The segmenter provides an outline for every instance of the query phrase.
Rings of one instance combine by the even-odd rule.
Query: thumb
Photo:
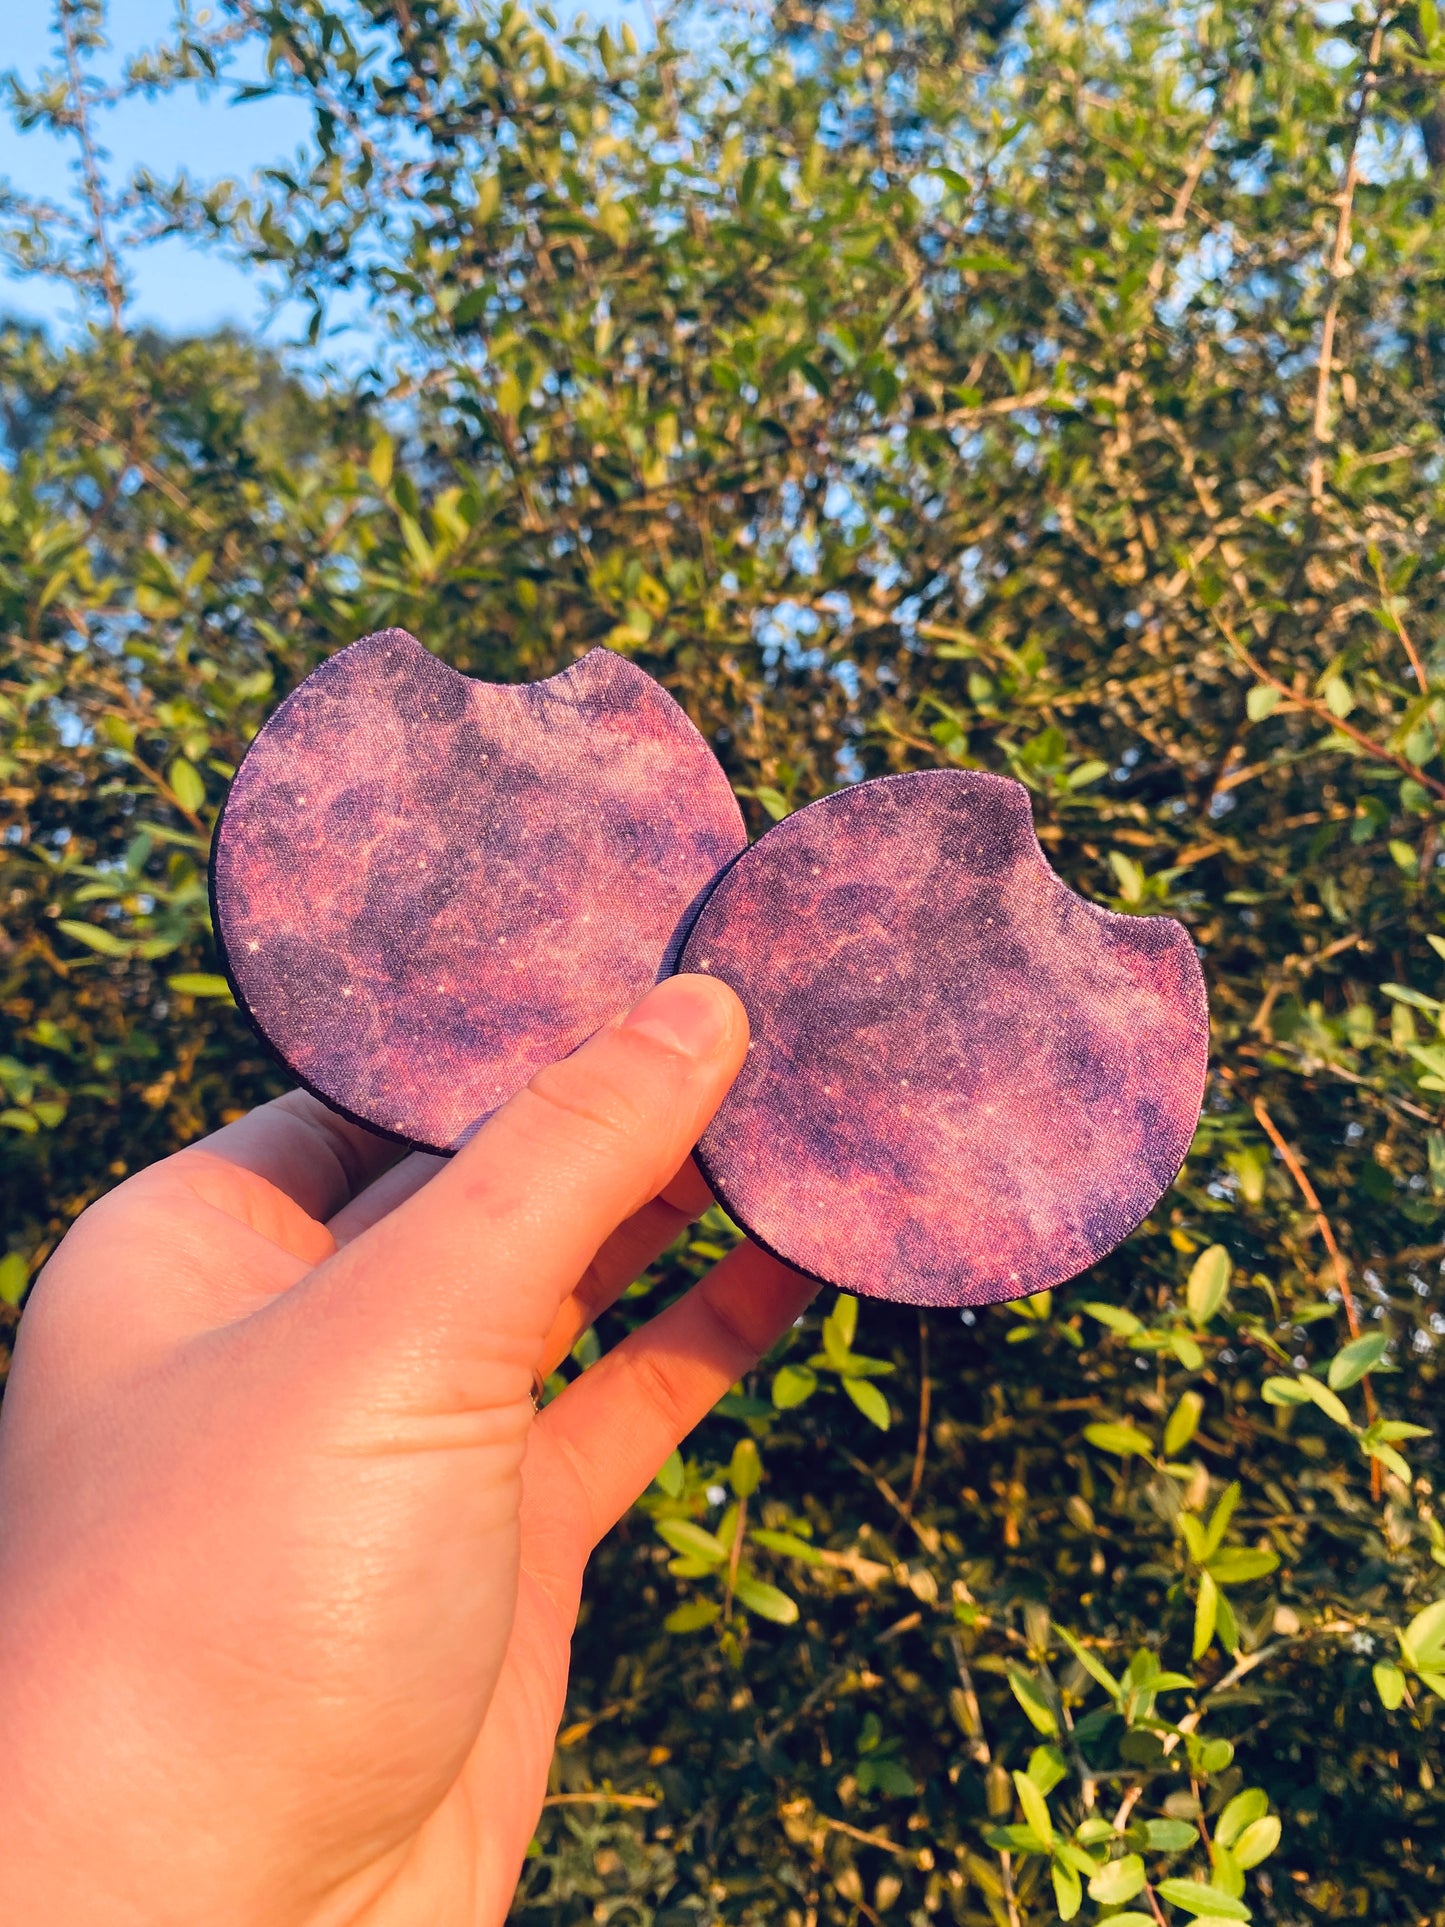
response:
[[[476,1410],[524,1398],[557,1311],[609,1234],[661,1191],[682,1164],[740,1069],[747,1048],[747,1018],[735,993],[711,977],[679,976],[658,985],[625,1017],[543,1072],[496,1114],[428,1185],[314,1271],[288,1295],[290,1312],[323,1336],[328,1356],[357,1348],[386,1379],[389,1361],[405,1373],[406,1401],[442,1399],[448,1410]]]

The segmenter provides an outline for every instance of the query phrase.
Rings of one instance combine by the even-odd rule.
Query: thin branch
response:
[[[921,1310],[918,1315],[920,1387],[916,1446],[910,1482],[903,1509],[906,1516],[910,1516],[920,1488],[926,1461],[931,1403],[931,1379],[929,1375],[928,1332],[926,1316]]]
[[[723,1609],[723,1616],[725,1623],[731,1620],[736,1585],[745,1535],[747,1518],[747,1498],[745,1494],[738,1501],[738,1507],[726,1576]]]
[[[1378,80],[1378,68],[1384,33],[1390,17],[1388,10],[1377,15],[1360,89],[1344,177],[1339,196],[1339,213],[1329,267],[1330,292],[1323,318],[1311,436],[1312,450],[1308,473],[1308,487],[1311,504],[1317,507],[1324,495],[1324,447],[1330,438],[1329,414],[1334,345],[1342,287],[1349,270],[1353,200],[1359,177],[1359,148]]]
[[[1300,708],[1355,742],[1373,757],[1394,767],[1442,800],[1445,800],[1445,784],[1353,725],[1348,719],[1335,716],[1323,702],[1302,695],[1293,687],[1267,669],[1240,641],[1216,610],[1212,612],[1217,624],[1229,645],[1257,680],[1276,690]]]
[[[1422,695],[1428,692],[1427,676],[1421,659],[1394,605],[1394,599],[1389,593],[1377,552],[1374,566],[1377,584],[1380,590],[1382,611],[1392,625],[1404,648]]]
[[[1187,169],[1169,214],[1161,224],[1161,233],[1176,233],[1184,227],[1189,207],[1209,159],[1214,140],[1234,103],[1238,88],[1238,75],[1232,72],[1218,107],[1206,127]],[[1150,270],[1148,289],[1151,299],[1159,295],[1168,267],[1168,257],[1161,247]]]
[[[1251,1101],[1255,1116],[1284,1162],[1313,1216],[1333,1265],[1352,1339],[1360,1336],[1360,1321],[1349,1281],[1348,1267],[1319,1198],[1297,1154],[1279,1131],[1261,1099]],[[1380,1461],[1370,1458],[1372,1500],[1379,1504],[1383,1489]],[[1372,1387],[1367,1376],[1363,1382],[1366,1411],[1370,1424],[1376,1423],[1379,1413]]]
[[[965,1698],[965,1705],[973,1731],[970,1735],[974,1762],[986,1771],[992,1765],[992,1755],[983,1724],[980,1702],[960,1637],[955,1631],[949,1635],[949,1643]],[[1011,1853],[1006,1849],[997,1849],[1010,1927],[1021,1927],[1021,1920],[1014,1888]]]
[[[1297,1154],[1279,1131],[1262,1100],[1254,1098],[1252,1108],[1259,1123],[1284,1162],[1315,1220],[1333,1265],[1352,1337],[1360,1336],[1360,1320],[1349,1282],[1348,1269],[1320,1200]]]
[[[659,1798],[651,1796],[581,1791],[547,1795],[542,1803],[544,1808],[580,1805],[606,1805],[647,1810],[655,1809],[662,1804]]]
[[[819,1824],[825,1829],[843,1834],[862,1843],[894,1855],[917,1865],[919,1858],[919,1850],[900,1845],[885,1836],[870,1833],[847,1822],[819,1813],[815,1816]]]
[[[90,100],[80,64],[73,0],[56,0],[56,16],[64,47],[69,78],[70,120],[81,149],[83,179],[91,217],[101,285],[114,334],[122,334],[125,293],[106,225],[106,206],[98,154],[91,135],[89,106]]]

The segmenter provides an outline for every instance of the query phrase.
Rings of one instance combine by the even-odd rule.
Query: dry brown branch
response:
[[[1215,620],[1230,646],[1257,680],[1276,690],[1299,708],[1355,742],[1372,756],[1399,770],[1440,799],[1445,801],[1445,783],[1435,778],[1343,718],[1335,716],[1323,702],[1303,695],[1269,670],[1240,642],[1229,626],[1215,611]]]
[[[1330,438],[1329,414],[1334,345],[1342,285],[1348,275],[1353,199],[1359,176],[1359,147],[1378,80],[1378,66],[1384,33],[1391,14],[1383,10],[1376,19],[1359,94],[1343,183],[1338,197],[1339,213],[1328,272],[1330,290],[1322,326],[1311,436],[1312,452],[1307,476],[1310,504],[1317,506],[1323,497],[1324,477],[1323,449]]]
[[[590,1791],[553,1793],[545,1797],[542,1804],[544,1808],[581,1805],[609,1805],[634,1809],[651,1810],[661,1805],[660,1799],[653,1796],[635,1795]]]
[[[1297,1154],[1279,1131],[1262,1100],[1256,1097],[1251,1103],[1254,1114],[1282,1159],[1311,1212],[1332,1263],[1352,1338],[1360,1336],[1360,1321],[1349,1281],[1348,1267],[1321,1202]],[[1373,1424],[1378,1416],[1377,1402],[1367,1376],[1362,1383],[1368,1420]],[[1372,1458],[1370,1462],[1372,1498],[1378,1503],[1382,1495],[1382,1475],[1379,1462]]]
[[[925,1314],[919,1312],[919,1362],[920,1384],[916,1445],[909,1487],[903,1506],[904,1513],[910,1517],[920,1488],[926,1461],[931,1403],[931,1382],[928,1369],[928,1330]]]

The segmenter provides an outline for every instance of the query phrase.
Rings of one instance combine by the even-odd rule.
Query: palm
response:
[[[125,1780],[128,1811],[173,1803],[178,1782],[203,1815],[236,1805],[249,1816],[241,1850],[196,1873],[234,1898],[236,1920],[485,1923],[502,1919],[545,1789],[583,1570],[589,1551],[676,1441],[803,1302],[807,1288],[749,1249],[728,1260],[729,1302],[709,1283],[624,1344],[537,1418],[529,1387],[706,1200],[691,1169],[623,1219],[557,1295],[501,1291],[471,1312],[461,1345],[445,1320],[413,1318],[395,1280],[417,1268],[433,1294],[447,1283],[428,1201],[456,1183],[463,1160],[405,1159],[301,1097],[283,1100],[124,1186],[79,1222],[28,1309],[6,1423],[0,1502],[9,1519],[0,1602],[11,1600],[6,1570],[26,1573],[22,1622],[79,1606],[95,1628],[74,1692],[93,1704],[117,1608],[88,1582],[105,1564],[126,1575],[124,1650],[155,1650],[157,1723],[187,1737]],[[60,1441],[84,1491],[47,1489],[36,1468]],[[87,1522],[84,1573],[75,1572],[76,1535],[48,1530],[79,1507]],[[29,1379],[50,1379],[45,1399],[25,1395]],[[123,1428],[125,1452],[104,1447]]]

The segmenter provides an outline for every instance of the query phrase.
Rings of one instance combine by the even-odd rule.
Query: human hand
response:
[[[50,1927],[231,1927],[480,1927],[503,1920],[544,1795],[585,1559],[681,1439],[801,1311],[813,1287],[747,1245],[535,1415],[529,1388],[708,1201],[687,1154],[743,1061],[747,1021],[734,994],[712,979],[679,976],[659,986],[625,1019],[540,1075],[452,1160],[406,1157],[301,1093],[283,1098],[129,1180],[82,1215],[45,1271],[23,1320],[0,1428],[0,1752],[7,1779],[7,1842],[0,1864],[0,1917]]]

